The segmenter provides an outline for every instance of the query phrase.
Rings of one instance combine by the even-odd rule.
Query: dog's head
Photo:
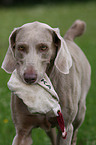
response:
[[[69,70],[72,65],[72,60],[66,44],[64,40],[60,35],[59,30],[58,28],[52,28],[49,26],[45,24],[37,22],[32,22],[34,23],[29,23],[22,26],[14,29],[9,38],[9,47],[2,65],[2,68],[8,73],[12,73],[16,68],[19,75],[24,82],[29,84],[38,82],[43,76],[46,71],[47,67],[50,63],[50,62],[54,61],[54,64],[57,69],[61,72],[65,74],[69,74]]]

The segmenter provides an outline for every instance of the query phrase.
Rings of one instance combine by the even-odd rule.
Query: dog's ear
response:
[[[8,49],[5,57],[1,67],[3,69],[8,73],[12,73],[14,70],[16,65],[16,61],[14,57],[14,53],[13,52],[15,48],[15,41],[16,35],[19,29],[20,28],[15,28],[12,32],[9,38],[9,48]]]
[[[69,72],[70,67],[71,69],[72,63],[72,59],[66,43],[62,37],[60,36],[60,32],[58,28],[54,28],[53,31],[54,35],[53,33],[54,37],[53,40],[56,46],[57,48],[58,46],[57,55],[58,56],[56,56],[54,64],[59,71],[64,74],[68,74]]]

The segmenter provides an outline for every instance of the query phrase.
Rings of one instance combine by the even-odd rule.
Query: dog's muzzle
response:
[[[29,84],[34,83],[37,79],[37,74],[24,73],[24,78],[25,82]]]

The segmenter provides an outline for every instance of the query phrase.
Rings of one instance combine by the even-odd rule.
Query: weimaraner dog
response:
[[[32,145],[31,132],[33,128],[40,127],[45,130],[47,134],[50,138],[52,145],[76,145],[76,141],[78,129],[81,125],[84,119],[86,110],[86,96],[88,92],[90,85],[90,80],[91,70],[90,65],[86,57],[82,51],[73,41],[76,36],[82,35],[85,29],[85,23],[80,20],[76,20],[72,26],[69,29],[63,39],[60,35],[59,28],[52,28],[46,24],[38,22],[29,23],[22,26],[14,29],[9,38],[9,47],[7,53],[3,62],[2,67],[7,73],[12,73],[16,69],[23,83],[25,83],[29,85],[37,83],[41,79],[45,72],[46,72],[50,79],[59,97],[63,115],[65,122],[65,126],[67,130],[67,135],[66,139],[63,139],[55,117],[46,118],[46,115],[38,114],[32,115],[28,110],[26,106],[20,98],[12,93],[11,102],[12,115],[13,121],[15,125],[16,131],[16,135],[14,138],[12,145]],[[57,136],[55,128],[57,126],[58,130],[58,134]]]

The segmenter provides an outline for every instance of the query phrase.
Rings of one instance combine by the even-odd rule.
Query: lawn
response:
[[[24,6],[18,7],[4,8],[0,8],[0,67],[1,65],[4,57],[8,47],[8,38],[11,32],[14,28],[22,25],[22,24],[34,21],[38,21],[46,23],[53,27],[59,27],[61,31],[61,35],[63,36],[64,34],[70,26],[76,19],[80,19],[84,20],[87,24],[87,27],[86,32],[81,38],[77,38],[75,41],[82,49],[86,55],[91,65],[92,71],[92,83],[91,88],[88,95],[86,105],[87,103],[87,110],[85,120],[83,124],[79,130],[78,137],[77,145],[96,145],[96,94],[95,96],[96,91],[95,86],[96,88],[96,2],[90,2],[86,3],[65,4],[53,5],[40,5],[30,6],[22,7]],[[10,105],[10,92],[7,87],[7,83],[9,79],[10,75],[7,74],[0,68],[0,145],[11,145],[14,134],[15,136],[15,131],[13,123],[12,124]],[[50,142],[44,131],[40,129],[34,129],[32,133],[33,141],[33,145],[50,145]]]

